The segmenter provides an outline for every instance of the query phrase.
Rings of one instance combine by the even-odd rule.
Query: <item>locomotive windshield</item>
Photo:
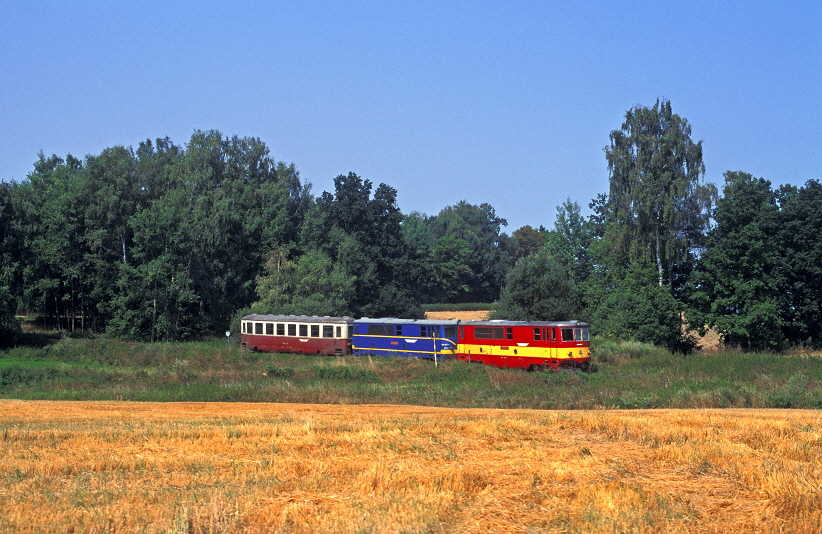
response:
[[[589,328],[561,328],[561,337],[562,341],[570,342],[571,341],[589,341]]]

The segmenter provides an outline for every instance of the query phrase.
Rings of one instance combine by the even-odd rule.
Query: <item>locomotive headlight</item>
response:
[[[583,350],[580,349],[579,352],[580,356],[581,355],[583,354]]]

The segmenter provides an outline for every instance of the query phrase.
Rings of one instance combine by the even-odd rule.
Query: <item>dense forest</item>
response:
[[[701,142],[692,141],[690,124],[663,101],[630,109],[604,151],[611,187],[590,201],[588,217],[571,198],[558,207],[553,228],[523,226],[508,235],[501,230],[507,225],[490,204],[473,205],[461,200],[434,215],[400,212],[396,188],[351,174],[335,177],[334,190],[315,196],[294,165],[276,161],[261,139],[223,136],[219,131],[196,131],[183,147],[164,137],[132,147],[115,146],[84,158],[39,155],[32,172],[20,183],[0,183],[0,329],[5,343],[12,343],[19,327],[15,314],[36,315],[50,328],[74,332],[103,332],[123,339],[187,340],[223,331],[242,312],[422,318],[422,303],[498,302],[495,318],[538,320],[584,319],[599,336],[650,342],[685,352],[695,347],[693,332],[713,327],[727,344],[755,350],[777,350],[789,346],[822,347],[822,188],[818,181],[774,189],[769,181],[740,171],[726,171],[723,190],[705,182]]]

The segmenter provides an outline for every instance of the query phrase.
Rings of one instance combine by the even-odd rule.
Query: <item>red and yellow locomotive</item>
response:
[[[590,358],[589,324],[578,321],[549,322],[501,321],[469,321],[458,325],[457,357],[461,360],[471,362],[480,362],[502,368],[519,368],[535,371],[550,369],[569,368],[588,369]]]

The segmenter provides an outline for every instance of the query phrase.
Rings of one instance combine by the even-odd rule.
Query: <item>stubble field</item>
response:
[[[385,405],[315,405],[248,403],[157,403],[16,401],[0,401],[0,531],[149,532],[689,532],[818,532],[822,523],[822,418],[816,410],[694,410],[560,411],[459,409]]]

